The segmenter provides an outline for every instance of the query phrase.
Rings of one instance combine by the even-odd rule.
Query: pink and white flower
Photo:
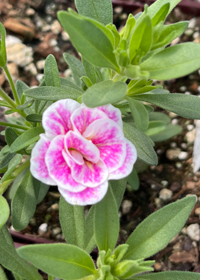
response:
[[[54,185],[58,186],[59,191],[68,203],[75,205],[83,205],[94,204],[101,200],[106,194],[108,186],[108,180],[116,180],[128,176],[131,172],[137,156],[136,150],[133,144],[125,138],[122,129],[122,122],[120,110],[111,105],[102,106],[97,108],[89,108],[82,104],[70,99],[60,100],[49,106],[43,115],[42,124],[46,133],[40,135],[40,139],[33,148],[31,158],[31,172],[34,177],[45,184]]]

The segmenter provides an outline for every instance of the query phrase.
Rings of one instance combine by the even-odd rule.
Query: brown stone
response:
[[[185,250],[176,252],[174,252],[170,255],[169,260],[174,263],[185,263],[187,262],[192,263],[196,261],[196,258],[192,250],[190,252],[186,252]]]
[[[31,38],[35,36],[35,32],[34,28],[33,28],[26,26],[18,21],[17,19],[13,18],[8,18],[4,23],[5,28],[11,31],[23,36],[24,37],[26,37]]]

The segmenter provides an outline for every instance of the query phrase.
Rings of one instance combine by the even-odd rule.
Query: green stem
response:
[[[14,101],[0,88],[0,96],[12,107],[10,108],[16,109],[16,105]]]
[[[5,122],[0,122],[1,127],[2,126],[9,127],[17,128],[20,129],[27,130],[30,128],[25,126],[9,123]]]
[[[6,74],[12,90],[13,94],[15,100],[17,105],[20,105],[20,102],[15,88],[14,83],[11,76],[9,71],[6,65],[5,67],[3,67],[4,70]]]

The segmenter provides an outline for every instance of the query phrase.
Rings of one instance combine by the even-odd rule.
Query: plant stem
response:
[[[14,83],[10,74],[9,70],[7,66],[3,67],[3,68],[6,74],[12,90],[13,94],[15,100],[17,105],[20,105],[20,102],[15,88]]]
[[[5,122],[0,122],[1,127],[2,126],[9,127],[17,128],[20,129],[27,130],[30,128],[25,126],[9,123]]]
[[[14,101],[0,88],[0,95],[9,105],[10,103],[11,108],[12,108],[16,109],[16,105]]]

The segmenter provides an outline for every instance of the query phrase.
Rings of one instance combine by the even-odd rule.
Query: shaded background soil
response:
[[[163,206],[191,194],[197,194],[197,203],[181,233],[174,238],[167,247],[153,257],[156,261],[154,266],[156,271],[175,270],[183,270],[200,272],[199,244],[200,238],[200,172],[193,173],[192,162],[193,143],[195,138],[195,121],[181,118],[174,114],[157,109],[169,115],[172,123],[181,125],[183,129],[182,133],[167,141],[156,144],[155,149],[158,155],[159,162],[157,166],[148,167],[145,171],[139,174],[140,180],[140,188],[135,192],[128,186],[119,212],[121,224],[119,243],[124,242],[137,225],[146,217]],[[67,52],[79,57],[69,40],[68,34],[64,32],[56,18],[56,12],[61,9],[65,10],[69,7],[75,8],[73,1],[67,0],[46,1],[38,0],[0,0],[0,21],[4,23],[8,34],[21,40],[12,44],[16,47],[9,46],[9,68],[15,80],[20,79],[30,86],[37,86],[43,72],[44,60],[50,52],[55,56],[61,76],[65,77],[72,75],[62,57],[63,52]],[[29,236],[36,238],[35,240],[43,242],[40,238],[47,238],[47,242],[60,241],[65,241],[61,231],[58,218],[58,208],[59,194],[54,187],[50,191],[38,208],[28,227],[22,232],[27,240]],[[181,37],[173,41],[173,44],[190,41],[200,43],[200,4],[198,0],[183,1],[189,3],[192,8],[191,1],[199,6],[199,14],[197,7],[193,10],[176,8],[167,19],[168,23],[183,20],[190,20],[189,27]],[[179,92],[200,96],[200,79],[199,72],[197,71],[183,78],[160,83],[171,92]],[[114,0],[114,22],[120,30],[127,18],[127,12],[135,14],[142,10],[143,1],[124,1]],[[0,85],[11,95],[10,89],[3,73],[0,73]],[[8,224],[15,240],[20,242],[24,242],[9,222]],[[1,118],[7,117],[1,108]],[[1,144],[4,145],[4,138],[0,137]],[[129,2],[133,5],[127,4]]]

